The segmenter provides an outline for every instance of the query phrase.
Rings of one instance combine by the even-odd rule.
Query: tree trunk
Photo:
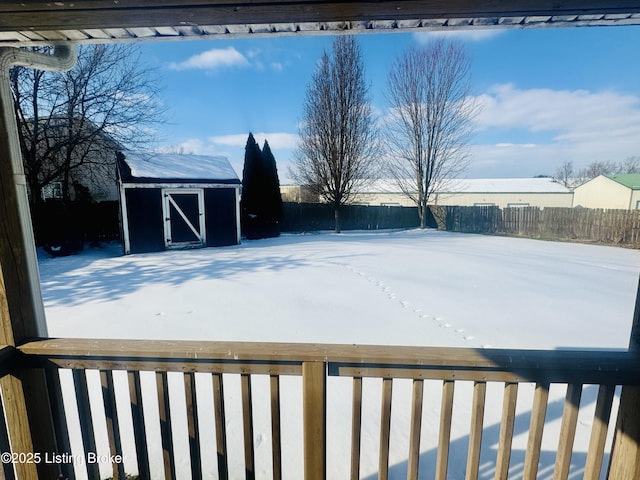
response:
[[[43,200],[42,195],[42,187],[39,182],[37,178],[27,177],[28,189],[28,198],[30,206],[32,210],[36,208],[38,204],[42,203]]]
[[[334,208],[334,215],[335,233],[341,233],[340,216],[340,208],[337,204]]]
[[[425,205],[423,204],[419,204],[418,207],[418,211],[420,222],[420,229],[425,229],[426,227],[426,213],[427,209]]]

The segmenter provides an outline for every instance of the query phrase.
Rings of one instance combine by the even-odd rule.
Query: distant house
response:
[[[318,195],[312,192],[308,187],[301,185],[280,185],[280,193],[283,202],[304,203],[318,203],[319,199]]]
[[[239,202],[241,183],[226,157],[176,154],[143,154],[126,152],[118,157],[118,183],[120,195],[124,254],[160,251],[170,249],[233,245],[240,242]]]
[[[21,125],[27,142],[27,150],[23,150],[23,158],[27,175],[32,162],[38,165],[39,194],[42,200],[63,200],[65,183],[68,189],[67,200],[118,201],[115,160],[116,152],[123,148],[110,136],[85,118],[74,117],[75,125],[81,125],[80,131],[69,134],[69,117],[51,117],[42,120],[38,125],[37,143],[33,145],[33,134],[26,133],[34,130],[34,122],[29,121]],[[76,143],[69,159],[67,157],[67,143]],[[34,190],[36,185],[30,185]],[[30,196],[35,193],[30,191]]]
[[[617,175],[601,175],[575,188],[574,194],[573,207],[632,210],[633,209],[640,209],[640,174],[621,174]]]
[[[429,203],[434,205],[455,206],[497,206],[502,208],[531,206],[540,207],[571,207],[573,194],[569,189],[549,178],[501,178],[497,179],[454,179],[444,182],[443,188],[432,195]],[[379,180],[368,183],[354,198],[354,203],[369,205],[390,205],[413,206],[412,201],[400,191],[393,181],[385,180]]]

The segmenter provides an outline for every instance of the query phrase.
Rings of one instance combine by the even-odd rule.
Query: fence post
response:
[[[326,476],[326,378],[327,366],[325,362],[303,362],[302,367],[303,391],[304,469],[304,480],[325,480]]]
[[[609,468],[608,478],[613,480],[618,479],[635,479],[640,478],[640,408],[640,387],[625,385],[622,389],[618,415]],[[629,347],[629,351],[640,355],[640,285],[639,283],[637,294]]]

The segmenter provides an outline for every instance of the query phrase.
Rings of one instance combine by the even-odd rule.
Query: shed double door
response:
[[[193,248],[206,245],[206,237],[204,207],[204,191],[200,189],[162,189],[165,243],[166,248]]]

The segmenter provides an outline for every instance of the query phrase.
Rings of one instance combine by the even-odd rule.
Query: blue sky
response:
[[[621,161],[640,152],[640,27],[584,27],[578,28],[480,30],[452,34],[452,38],[463,43],[471,58],[474,95],[482,109],[476,120],[476,133],[470,146],[471,162],[466,176],[471,178],[494,177],[529,177],[540,174],[552,174],[564,160],[571,160],[577,168],[594,161]],[[330,50],[333,36],[324,35],[224,40],[164,42],[142,44],[140,48],[150,64],[156,68],[164,87],[161,96],[169,115],[169,122],[159,130],[160,147],[175,146],[189,153],[226,155],[240,175],[248,132],[253,132],[261,144],[267,138],[276,158],[282,184],[289,181],[288,169],[294,153],[298,125],[302,119],[302,104],[311,75],[323,51]],[[373,106],[380,115],[387,110],[384,93],[389,66],[410,46],[431,41],[437,33],[405,33],[364,34],[357,36],[362,48]]]

